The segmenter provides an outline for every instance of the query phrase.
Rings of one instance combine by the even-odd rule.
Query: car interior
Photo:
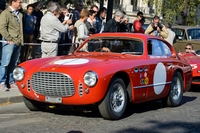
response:
[[[109,49],[111,51],[109,52],[118,53],[127,54],[142,55],[143,53],[143,42],[139,40],[135,40],[119,39],[100,39],[98,40],[91,40],[87,43],[88,45],[88,52],[106,52],[101,50],[103,49],[101,48],[105,47]]]

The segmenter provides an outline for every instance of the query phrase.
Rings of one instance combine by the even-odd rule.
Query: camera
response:
[[[162,30],[163,26],[160,22],[156,25],[155,26],[153,22],[152,25],[152,26],[154,30],[157,30],[157,27],[161,28],[159,29]]]
[[[66,13],[66,15],[64,19],[65,20],[67,20],[72,19],[73,15],[72,13]]]

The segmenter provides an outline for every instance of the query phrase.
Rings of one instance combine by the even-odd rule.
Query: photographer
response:
[[[168,36],[168,31],[167,31],[165,26],[164,25],[160,23],[160,20],[158,16],[154,16],[153,21],[147,28],[145,31],[145,34],[147,34],[160,37],[164,39],[166,39]]]

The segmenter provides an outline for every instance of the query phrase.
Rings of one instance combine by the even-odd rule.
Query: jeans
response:
[[[13,72],[14,68],[18,65],[17,64],[19,58],[21,47],[21,45],[18,46],[14,44],[7,44],[4,42],[2,42],[2,57],[0,69],[0,83],[4,82],[5,84],[8,77],[6,76],[9,76],[9,82],[8,80],[9,84],[10,84],[14,83]],[[4,40],[3,38],[2,40]]]

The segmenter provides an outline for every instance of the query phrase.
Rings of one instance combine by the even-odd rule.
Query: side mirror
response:
[[[173,53],[171,56],[172,58],[176,58],[176,54]]]

